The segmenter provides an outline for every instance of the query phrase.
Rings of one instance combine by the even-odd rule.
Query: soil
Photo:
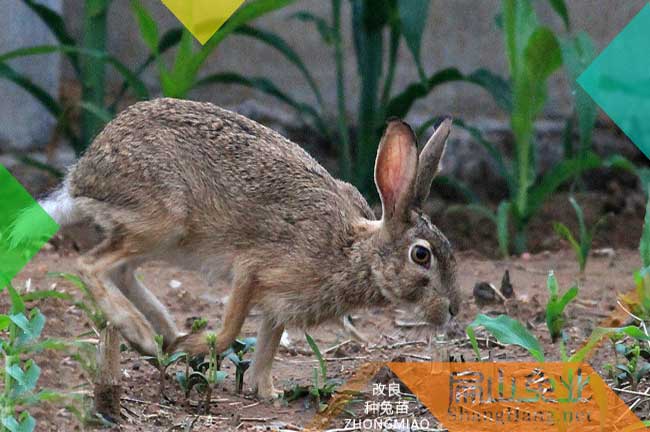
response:
[[[577,282],[581,288],[578,298],[568,309],[566,322],[570,350],[577,349],[597,325],[621,325],[627,319],[617,304],[618,296],[633,289],[632,273],[640,266],[637,250],[618,249],[599,252],[589,260],[586,274],[580,278],[573,252],[566,250],[542,253],[504,260],[488,259],[475,252],[459,252],[459,281],[463,294],[463,308],[459,316],[449,325],[447,349],[455,359],[473,360],[474,356],[464,334],[464,328],[479,313],[506,313],[524,322],[541,341],[549,359],[558,359],[558,347],[552,344],[545,326],[543,311],[547,296],[546,279],[549,271],[554,270],[563,290]],[[169,368],[165,397],[160,396],[158,370],[129,349],[121,357],[123,394],[121,425],[113,430],[130,431],[301,430],[314,418],[316,407],[308,396],[291,402],[280,400],[274,402],[258,401],[250,394],[238,395],[234,389],[234,372],[227,361],[223,363],[229,378],[213,393],[209,416],[198,405],[202,397],[193,392],[188,403],[173,378],[175,371],[184,369],[182,365]],[[409,313],[398,308],[374,308],[360,311],[353,316],[355,325],[368,339],[367,343],[355,342],[337,323],[329,323],[309,331],[328,359],[328,377],[346,381],[366,362],[395,360],[416,361],[431,359],[432,351],[425,341],[430,336],[424,327],[410,327]],[[140,270],[145,283],[170,309],[181,326],[186,326],[196,316],[208,318],[210,329],[218,329],[228,288],[220,284],[208,289],[195,274],[150,265]],[[22,290],[55,289],[81,297],[79,292],[69,281],[49,276],[48,272],[76,272],[74,263],[78,254],[59,241],[40,252],[15,280],[15,286]],[[90,396],[92,392],[91,377],[74,356],[74,350],[42,353],[35,359],[43,370],[39,385],[44,388]],[[316,361],[300,331],[289,331],[290,342],[278,351],[273,371],[276,387],[287,390],[297,385],[310,385]],[[48,337],[95,340],[97,336],[83,312],[69,302],[47,298],[29,305],[40,309],[48,319],[44,333]],[[82,426],[70,410],[52,403],[34,411],[39,431],[72,431],[93,429],[93,426]],[[479,307],[474,302],[472,293],[475,282],[484,281],[499,285],[505,270],[509,270],[516,297],[505,304],[500,303]],[[482,352],[495,360],[530,361],[530,356],[521,349],[488,344]],[[613,361],[611,347],[606,346],[595,353],[589,362],[603,375],[605,365]],[[245,324],[242,336],[254,336],[258,317],[254,311]],[[643,418],[649,418],[647,401],[635,405],[635,412]],[[344,413],[329,426],[341,428],[350,414]],[[411,414],[423,419],[427,416],[424,409],[410,409]],[[8,309],[7,296],[1,295],[0,311]],[[88,413],[89,404],[74,402],[77,409]],[[352,412],[362,411],[362,402],[350,406]],[[644,392],[650,386],[642,381],[638,391]],[[636,397],[621,395],[631,403]],[[369,398],[370,388],[365,388],[364,395]],[[441,355],[434,351],[433,359]]]

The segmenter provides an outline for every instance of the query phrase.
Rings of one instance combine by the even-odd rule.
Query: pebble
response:
[[[182,285],[182,283],[180,281],[172,279],[169,283],[170,288],[175,289],[179,289]]]

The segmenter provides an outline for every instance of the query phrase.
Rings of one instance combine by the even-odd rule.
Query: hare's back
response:
[[[109,124],[79,161],[71,173],[71,191],[73,196],[92,198],[107,203],[136,210],[157,205],[159,210],[166,207],[189,214],[221,208],[224,217],[272,220],[314,220],[323,214],[346,206],[346,196],[326,170],[302,149],[272,130],[242,116],[211,104],[171,99],[160,99],[133,105]]]

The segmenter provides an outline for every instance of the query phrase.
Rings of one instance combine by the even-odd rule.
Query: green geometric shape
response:
[[[640,11],[578,79],[578,82],[585,90],[645,155],[650,159],[650,3]]]
[[[58,225],[38,204],[14,177],[0,164],[0,291],[4,288],[22,269],[32,258],[54,235],[59,229]]]

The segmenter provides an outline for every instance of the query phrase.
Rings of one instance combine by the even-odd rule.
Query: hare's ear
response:
[[[415,189],[415,198],[413,204],[418,207],[421,207],[429,196],[431,185],[433,180],[441,168],[441,161],[444,155],[445,146],[452,127],[452,120],[447,117],[438,127],[428,142],[422,150],[419,156],[417,177]]]
[[[417,173],[417,151],[416,138],[410,126],[404,122],[397,120],[391,120],[388,125],[379,145],[375,167],[375,182],[382,200],[382,220],[386,223],[404,219],[407,215],[412,203],[415,191],[415,181]]]

